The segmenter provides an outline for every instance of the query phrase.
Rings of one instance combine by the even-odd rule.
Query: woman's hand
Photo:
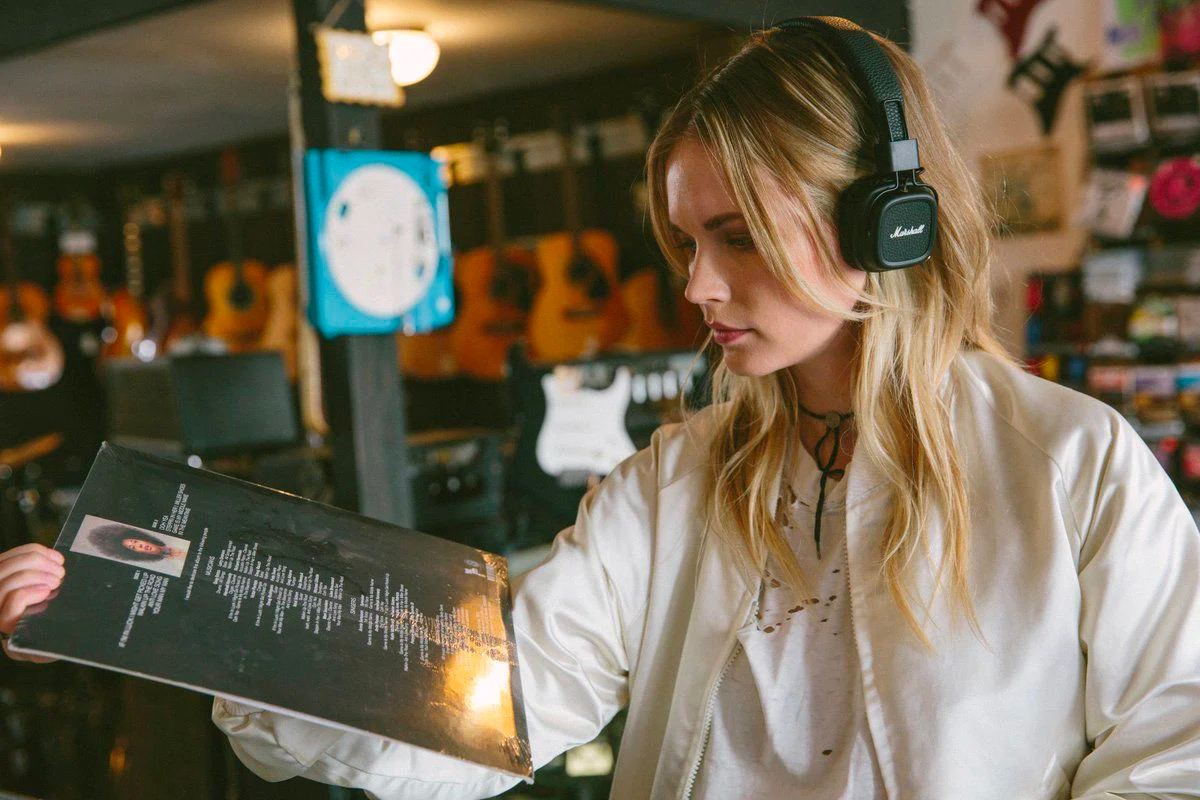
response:
[[[2,647],[9,658],[40,663],[48,663],[57,659],[22,655],[8,650],[7,637],[12,634],[18,621],[30,607],[49,599],[57,590],[65,575],[64,556],[57,551],[35,543],[29,543],[0,553],[0,633],[4,634]]]

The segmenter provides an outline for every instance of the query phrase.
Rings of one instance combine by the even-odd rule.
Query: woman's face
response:
[[[756,251],[747,226],[721,176],[697,141],[685,137],[673,150],[665,169],[668,212],[678,244],[690,258],[685,298],[700,306],[717,342],[723,347],[725,364],[737,375],[762,376],[807,361],[828,348],[842,330],[845,321],[794,297],[768,270],[761,255]],[[780,224],[783,243],[795,269],[848,311],[855,303],[855,294],[829,280],[818,264],[809,237],[796,225]],[[839,261],[839,267],[854,288],[863,288],[867,274]]]
[[[131,537],[123,540],[123,545],[128,549],[136,552],[145,553],[156,554],[161,552],[163,548],[150,542],[145,541],[141,539]]]

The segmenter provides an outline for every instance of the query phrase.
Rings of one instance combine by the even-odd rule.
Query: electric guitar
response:
[[[104,333],[104,347],[102,354],[105,358],[126,357],[134,356],[146,361],[154,357],[156,348],[145,344],[149,326],[147,312],[143,301],[144,293],[144,275],[142,249],[141,221],[136,204],[129,201],[122,229],[126,285],[112,294],[109,300],[110,328]]]

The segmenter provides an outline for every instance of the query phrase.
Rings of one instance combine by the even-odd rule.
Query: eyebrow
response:
[[[702,224],[705,230],[711,231],[721,227],[724,223],[733,219],[740,219],[744,216],[739,212],[726,212],[712,217]],[[674,223],[670,223],[670,226],[673,231],[680,233],[686,233]]]

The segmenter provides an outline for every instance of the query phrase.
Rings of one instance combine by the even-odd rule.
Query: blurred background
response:
[[[842,15],[903,45],[921,65],[962,153],[997,215],[994,296],[1006,342],[1036,374],[1102,397],[1133,420],[1194,508],[1200,500],[1200,0],[414,0],[48,0],[4,4],[0,43],[0,550],[33,540],[52,545],[101,441],[107,439],[508,555],[514,574],[539,562],[589,486],[687,406],[703,404],[708,361],[700,321],[652,242],[645,214],[644,151],[663,113],[706,68],[737,49],[752,30],[798,14]],[[209,720],[210,697],[66,662],[40,667],[0,664],[0,797],[236,800],[363,797],[299,779],[269,785],[242,768]],[[355,169],[378,163],[410,171],[428,204],[416,244],[376,237],[397,206],[366,217],[347,216]],[[604,798],[620,737],[620,715],[598,740],[553,761],[510,797]],[[393,270],[383,290],[362,265],[379,262]]]

